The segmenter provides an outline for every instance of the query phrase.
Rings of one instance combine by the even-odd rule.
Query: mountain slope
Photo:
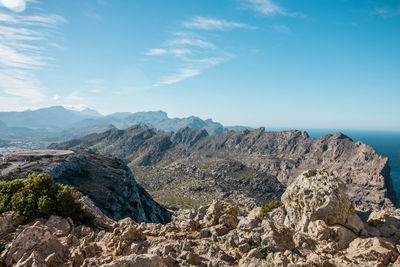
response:
[[[136,124],[149,124],[160,130],[167,131],[173,131],[175,132],[182,128],[187,127],[194,129],[203,129],[207,130],[209,134],[214,135],[224,133],[224,128],[221,123],[213,122],[211,119],[203,120],[197,117],[193,116],[185,118],[169,118],[166,112],[160,111],[150,111],[148,112],[126,113],[116,113],[103,117],[86,119],[71,125],[76,128],[92,126],[100,124],[112,124],[120,129],[124,129]]]
[[[53,106],[55,107],[44,108],[36,110],[28,110],[20,112],[0,112],[0,120],[7,124],[10,127],[23,127],[35,129],[52,128],[68,128],[72,124],[81,120],[88,118],[95,118],[99,116],[96,113],[92,111],[85,110],[82,112],[67,109],[61,106]]]
[[[56,182],[73,186],[82,193],[90,198],[93,202],[105,215],[116,220],[130,217],[137,222],[143,222],[166,223],[170,221],[171,215],[168,211],[157,203],[153,199],[136,181],[130,169],[126,166],[122,160],[92,153],[88,153],[81,151],[73,152],[71,151],[37,150],[33,151],[16,152],[6,156],[7,161],[10,166],[2,170],[3,179],[12,177],[17,178],[25,178],[30,173],[38,173],[45,172],[51,175]]]
[[[309,137],[307,133],[295,130],[280,132],[265,132],[264,127],[252,131],[246,130],[239,132],[230,131],[216,136],[209,136],[206,131],[184,128],[173,134],[158,132],[152,129],[135,126],[122,131],[113,130],[100,134],[89,135],[81,139],[50,146],[61,149],[88,148],[119,157],[127,161],[134,172],[139,182],[157,198],[162,199],[164,203],[173,202],[174,198],[197,200],[201,202],[211,199],[221,199],[244,202],[246,206],[262,205],[267,201],[279,198],[285,187],[292,182],[290,177],[295,177],[305,170],[312,169],[323,169],[348,184],[351,199],[359,211],[366,212],[397,204],[390,175],[388,159],[379,155],[370,147],[360,142],[355,143],[348,137],[340,133],[324,136],[318,139]]]

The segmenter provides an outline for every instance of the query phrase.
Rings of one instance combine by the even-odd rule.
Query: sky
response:
[[[301,1],[285,0],[145,0],[0,0],[0,111],[23,110],[58,105],[79,109],[90,107],[103,114],[157,110],[166,111],[170,117],[184,117],[195,115],[204,119],[211,118],[226,125],[239,125],[296,128],[320,128],[386,130],[400,130],[400,6],[400,0],[305,0]]]

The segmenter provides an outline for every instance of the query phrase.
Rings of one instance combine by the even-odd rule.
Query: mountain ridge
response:
[[[246,130],[240,132],[230,131],[214,136],[210,135],[204,130],[196,130],[186,127],[174,133],[163,132],[137,125],[124,130],[113,129],[100,134],[94,134],[78,139],[59,144],[53,144],[50,148],[63,149],[74,149],[79,148],[90,149],[124,159],[132,169],[139,182],[156,197],[169,198],[171,193],[186,198],[198,197],[201,201],[211,198],[243,202],[250,206],[259,205],[271,200],[278,199],[284,188],[292,182],[290,177],[295,177],[304,170],[320,168],[339,178],[350,187],[349,195],[360,212],[369,212],[380,208],[397,205],[397,198],[394,192],[388,159],[379,155],[370,147],[360,142],[356,142],[342,133],[329,134],[319,138],[310,137],[307,133],[296,130],[277,132],[267,132],[262,127],[252,131]]]

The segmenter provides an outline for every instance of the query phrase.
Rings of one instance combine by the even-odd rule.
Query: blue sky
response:
[[[242,125],[275,127],[400,130],[400,1],[306,0],[302,1],[276,0],[157,0],[136,1],[111,0],[0,0],[0,110],[20,110],[56,105],[63,105],[76,108],[91,107],[104,114],[120,111],[135,111],[163,110],[173,117],[196,115],[204,119],[211,118],[226,125]]]

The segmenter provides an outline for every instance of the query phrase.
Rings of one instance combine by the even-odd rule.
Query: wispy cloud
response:
[[[175,57],[175,58],[180,66],[177,70],[173,71],[168,70],[168,73],[155,83],[154,86],[169,85],[180,82],[193,77],[199,75],[208,69],[227,60],[230,56],[217,47],[216,45],[196,34],[187,32],[178,32],[174,34],[174,38],[173,38],[164,42],[164,48],[151,49],[145,54],[151,56],[164,56]]]
[[[156,48],[158,49],[153,49],[147,50],[149,51],[145,53],[145,55],[152,56],[167,54],[169,52],[165,49],[160,49]]]
[[[194,16],[189,20],[181,23],[178,31],[172,33],[170,38],[161,43],[160,47],[150,49],[144,54],[153,58],[160,57],[162,60],[158,62],[168,62],[166,69],[165,74],[154,83],[153,86],[171,85],[199,75],[219,64],[229,60],[233,57],[231,53],[226,52],[226,49],[220,47],[215,42],[219,35],[223,34],[222,31],[238,29],[255,29],[257,28],[249,25],[223,19],[198,16]],[[214,33],[211,35],[204,32],[205,31],[216,30],[222,33]],[[187,31],[188,28],[192,31]]]
[[[190,20],[183,23],[183,27],[190,29],[211,30],[232,30],[237,28],[248,29],[254,29],[257,28],[250,25],[232,21],[228,21],[223,19],[219,19],[199,16],[195,16]]]
[[[178,69],[176,72],[165,76],[160,81],[155,84],[155,86],[166,85],[174,84],[195,76],[200,75],[204,71],[227,60],[227,57],[210,57],[208,58],[203,58],[197,59],[185,58],[183,62],[186,67]]]
[[[36,70],[42,69],[49,65],[52,59],[46,55],[44,42],[49,44],[48,40],[56,31],[57,25],[66,21],[63,17],[53,14],[42,13],[33,15],[22,15],[13,12],[20,12],[26,9],[26,5],[35,1],[9,0],[0,0],[1,5],[9,8],[9,12],[4,9],[0,11],[0,94],[2,94],[2,99],[10,98],[10,101],[18,101],[22,105],[29,105],[29,103],[36,103],[42,101],[46,98],[43,86],[35,74]]]
[[[269,16],[279,15],[295,17],[303,18],[307,18],[308,17],[304,14],[299,12],[292,12],[288,11],[284,8],[272,0],[244,0],[244,6],[257,12],[264,15]]]
[[[385,18],[393,17],[395,16],[399,16],[400,14],[400,6],[396,7],[382,6],[376,6],[371,13],[373,14],[371,15],[379,16]]]
[[[156,83],[156,85],[168,85],[176,83],[184,80],[188,78],[196,76],[200,74],[201,74],[201,70],[197,69],[185,68],[183,68],[178,70],[178,73],[172,74],[162,78],[159,82]]]
[[[180,38],[175,38],[177,39],[172,39],[168,41],[167,42],[168,45],[173,46],[191,46],[203,48],[207,48],[214,49],[215,47],[215,45],[210,42],[199,39]]]

